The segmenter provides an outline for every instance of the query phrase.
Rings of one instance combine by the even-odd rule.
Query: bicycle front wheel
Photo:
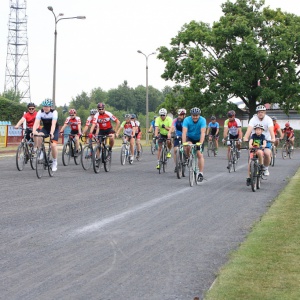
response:
[[[163,172],[166,172],[167,166],[167,147],[166,147],[162,150],[163,156],[163,161],[162,159],[163,165],[162,165],[163,167]]]
[[[92,158],[93,168],[95,173],[99,173],[101,169],[102,162],[101,151],[101,147],[98,145],[94,147]]]
[[[181,153],[179,147],[177,148],[176,157],[176,170],[177,178],[180,179],[181,179],[182,175],[182,160]]]
[[[102,151],[102,153],[104,166],[104,170],[107,172],[109,172],[111,168],[112,153],[110,153],[110,155],[109,159],[107,159],[108,157],[108,150],[104,145]]]
[[[26,158],[26,153],[24,144],[23,143],[19,145],[17,149],[16,156],[16,165],[18,170],[21,171],[24,169],[25,162]]]
[[[213,142],[211,141],[209,141],[207,147],[207,151],[208,157],[213,156],[214,155]]]
[[[140,143],[140,151],[139,155],[136,156],[137,161],[141,161],[142,157],[143,151],[142,145]]]
[[[30,164],[32,169],[35,170],[36,164],[36,154],[33,154],[33,147],[31,147],[29,151]]]
[[[232,166],[234,173],[236,170],[237,158],[236,153],[233,153],[232,156]]]
[[[193,186],[195,181],[194,168],[194,159],[192,155],[190,155],[189,164],[189,183],[191,187]]]
[[[292,148],[291,147],[290,145],[288,148],[289,157],[291,160],[293,156],[293,152],[294,152]]]
[[[152,140],[151,147],[151,151],[152,155],[154,155],[156,150],[156,145]]]
[[[36,174],[39,179],[42,177],[43,173],[46,168],[46,165],[44,149],[42,148],[37,150],[36,165]]]
[[[285,143],[282,147],[282,157],[284,160],[287,156],[287,146]]]
[[[272,152],[271,160],[270,165],[274,167],[275,163],[276,150],[274,145],[273,147],[272,145],[271,153]]]
[[[250,166],[250,171],[251,187],[253,192],[255,192],[257,187],[257,172],[258,172],[256,164],[254,161],[251,161]]]
[[[93,163],[93,159],[92,156],[93,154],[93,150],[91,146],[87,145],[83,148],[83,151],[81,157],[81,164],[84,170],[89,170]]]
[[[52,169],[53,160],[51,148],[50,149],[48,153],[47,160],[46,164],[47,162],[48,168],[48,173],[50,177],[53,177],[54,173],[54,171]]]
[[[82,150],[82,145],[80,142],[79,145],[78,153],[76,153],[75,143],[74,145],[73,143],[74,155],[74,161],[76,165],[79,165],[81,160]]]
[[[71,152],[72,150],[70,146],[70,143],[68,142],[65,144],[64,144],[62,152],[62,161],[64,166],[68,166],[70,161]]]
[[[227,166],[229,173],[232,171],[233,167],[233,154],[231,150],[230,152],[230,156],[228,162],[228,168]]]
[[[120,157],[121,165],[125,165],[126,159],[126,153],[127,151],[126,146],[124,143],[121,148]]]

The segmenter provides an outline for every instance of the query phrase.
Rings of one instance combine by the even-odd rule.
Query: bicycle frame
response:
[[[31,168],[34,170],[35,168],[35,161],[34,163],[35,158],[32,152],[34,143],[33,142],[31,138],[28,142],[26,139],[26,131],[17,149],[16,154],[16,165],[18,170],[21,171],[24,169],[24,165],[27,164],[28,161],[30,161]]]
[[[238,156],[237,141],[239,140],[235,139],[229,139],[226,141],[230,141],[231,142],[230,149],[229,157],[228,162],[228,167],[229,174],[233,169],[234,173],[236,171],[236,167],[238,160]]]
[[[249,150],[249,156],[251,157],[251,153],[253,153],[253,157],[251,159],[250,157],[250,178],[252,191],[254,192],[261,187],[261,180],[264,179],[263,176],[263,172],[259,163],[259,160],[257,154],[257,150],[259,149],[252,149],[254,150]]]
[[[161,147],[160,157],[159,162],[159,175],[161,172],[161,168],[165,173],[167,166],[167,160],[168,162],[167,155],[168,148],[167,145],[167,140],[171,140],[170,139],[162,138],[159,139],[162,140]]]
[[[197,151],[199,151],[201,150],[196,148],[201,147],[201,144],[199,143],[195,143],[197,144],[192,144],[184,145],[190,147],[189,160],[188,159],[189,177],[189,183],[191,187],[193,186],[196,181],[197,186],[199,183],[197,179],[199,171]]]
[[[37,152],[36,163],[36,173],[39,180],[42,176],[45,169],[48,169],[48,173],[51,178],[55,174],[52,170],[52,165],[53,161],[51,147],[51,142],[50,135],[46,134],[48,135],[34,135],[37,137],[42,139],[41,147],[39,148]],[[46,148],[45,144],[48,144],[48,150],[46,150]],[[50,140],[46,141],[45,141],[48,137],[49,139]],[[43,156],[41,160],[40,157]]]
[[[94,148],[93,153],[93,168],[95,173],[99,173],[101,168],[101,166],[103,163],[105,172],[109,172],[110,171],[111,163],[111,157],[109,161],[107,161],[107,154],[109,150],[109,146],[106,143],[108,137],[109,139],[109,135],[99,135],[98,138],[97,144]]]

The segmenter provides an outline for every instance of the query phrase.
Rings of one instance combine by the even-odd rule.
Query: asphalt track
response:
[[[167,172],[160,175],[155,168],[156,158],[145,148],[142,162],[136,162],[132,165],[121,166],[118,148],[113,151],[112,172],[95,174],[92,170],[86,171],[72,162],[65,168],[59,160],[58,170],[52,179],[46,174],[39,180],[28,164],[21,173],[16,169],[14,156],[0,157],[1,198],[0,203],[0,242],[1,255],[0,272],[0,299],[154,299],[180,299],[185,300],[203,296],[213,283],[220,267],[228,260],[228,256],[245,238],[253,225],[263,215],[279,192],[299,168],[300,151],[296,150],[293,159],[284,160],[278,156],[274,167],[270,167],[270,177],[263,182],[261,189],[254,193],[245,185],[247,160],[247,153],[243,152],[236,172],[229,174],[226,168],[225,150],[221,150],[218,157],[205,157],[205,181],[199,186],[190,187],[187,178],[177,179],[174,172],[174,162],[170,160]]]

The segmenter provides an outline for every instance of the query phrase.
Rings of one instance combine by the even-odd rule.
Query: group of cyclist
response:
[[[59,134],[63,134],[64,130],[68,125],[71,129],[71,134],[76,137],[76,151],[75,155],[79,155],[79,140],[82,135],[86,135],[89,131],[88,137],[91,138],[99,136],[109,136],[109,149],[107,160],[111,159],[111,154],[114,143],[114,138],[120,136],[121,131],[125,140],[129,141],[130,147],[130,160],[133,161],[134,153],[134,146],[135,140],[137,145],[137,157],[140,153],[140,141],[142,132],[138,121],[135,114],[125,114],[125,120],[121,123],[117,117],[105,109],[105,103],[97,103],[97,109],[91,109],[83,130],[81,130],[81,120],[75,109],[70,109],[69,114],[59,132],[58,118],[58,114],[56,110],[52,108],[53,104],[52,100],[46,98],[42,103],[42,109],[36,112],[36,105],[30,101],[27,106],[28,110],[18,122],[14,128],[18,128],[26,121],[28,125],[25,132],[27,141],[32,137],[34,142],[34,153],[41,144],[41,140],[37,136],[46,135],[50,135],[52,144],[52,151],[53,159],[52,170],[57,171],[57,145]],[[185,108],[179,108],[177,117],[173,119],[167,114],[167,110],[164,108],[159,109],[159,116],[155,116],[148,131],[154,133],[154,139],[158,145],[157,158],[158,160],[156,168],[160,168],[159,160],[163,141],[165,141],[168,149],[167,158],[171,158],[171,151],[173,146],[174,162],[180,142],[184,146],[191,144],[197,144],[197,152],[199,173],[197,180],[202,182],[204,166],[203,146],[206,135],[209,140],[215,139],[217,155],[219,144],[218,144],[220,127],[215,116],[211,117],[208,126],[206,126],[206,119],[201,116],[201,110],[195,107],[190,110],[190,116],[188,116]],[[257,153],[265,176],[269,175],[268,167],[271,159],[271,142],[277,147],[279,142],[285,135],[294,147],[294,131],[288,121],[282,130],[277,122],[276,117],[269,117],[266,113],[266,107],[260,104],[256,109],[257,113],[250,119],[246,133],[243,138],[241,121],[236,116],[235,111],[231,110],[227,113],[228,119],[224,121],[223,141],[228,147],[227,156],[229,157],[231,142],[233,140],[237,140],[238,156],[242,140],[249,143],[249,149],[257,148]],[[190,147],[184,147],[185,157],[189,156]],[[247,182],[248,186],[250,181],[248,173]],[[113,129],[113,121],[116,125]]]

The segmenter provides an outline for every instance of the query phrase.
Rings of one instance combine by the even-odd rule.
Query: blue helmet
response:
[[[131,116],[132,120],[134,118],[136,118],[136,116],[137,115],[133,114]]]
[[[45,107],[49,106],[52,107],[53,105],[53,103],[51,99],[46,99],[42,102],[42,106],[47,106]]]

